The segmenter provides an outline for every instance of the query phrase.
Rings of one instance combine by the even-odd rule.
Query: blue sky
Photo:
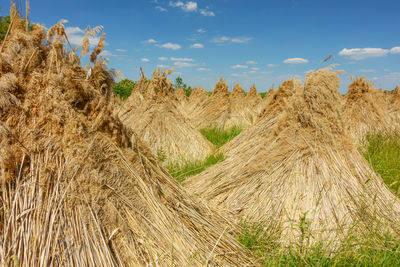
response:
[[[391,90],[400,82],[400,23],[399,16],[400,0],[361,1],[323,0],[212,0],[172,1],[167,0],[115,1],[74,0],[60,1],[41,0],[31,2],[31,20],[49,27],[62,19],[69,20],[65,24],[71,40],[74,44],[80,43],[85,27],[103,25],[107,43],[103,55],[110,59],[109,66],[119,70],[128,78],[136,81],[139,77],[139,66],[149,77],[157,66],[175,68],[172,80],[179,76],[190,86],[200,86],[211,89],[220,77],[225,78],[232,89],[236,81],[243,85],[247,91],[254,82],[259,91],[267,91],[273,84],[276,89],[282,81],[296,75],[303,79],[306,72],[318,68],[324,58],[333,53],[333,58],[326,63],[340,64],[335,68],[343,70],[341,91],[345,92],[350,81],[349,76],[364,76],[375,83],[376,87]],[[8,1],[1,5],[3,16],[9,7]]]

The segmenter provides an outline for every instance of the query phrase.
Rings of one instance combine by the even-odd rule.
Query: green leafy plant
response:
[[[123,99],[125,99],[131,95],[132,91],[136,84],[137,83],[133,81],[128,79],[124,79],[119,82],[115,84],[114,83],[113,89],[114,93]]]

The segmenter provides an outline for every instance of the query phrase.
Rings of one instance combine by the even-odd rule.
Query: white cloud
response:
[[[353,60],[360,60],[368,58],[373,58],[382,57],[386,56],[389,52],[389,50],[388,49],[376,48],[356,48],[348,49],[344,48],[338,53],[341,57],[342,56],[348,57]]]
[[[207,31],[205,30],[200,28],[200,29],[195,30],[199,33],[204,33]]]
[[[184,6],[184,3],[182,1],[178,1],[174,2],[173,1],[169,1],[169,5],[173,7],[180,7]]]
[[[275,72],[273,71],[264,71],[259,73],[263,74],[271,74]]]
[[[391,47],[390,53],[395,54],[399,54],[400,52],[400,47],[393,47],[392,49]]]
[[[231,42],[236,43],[247,43],[253,39],[254,38],[248,37],[237,38],[239,37],[235,38],[233,38],[232,37]]]
[[[169,68],[169,65],[158,64],[157,67],[158,68],[162,69]]]
[[[274,64],[267,64],[267,67],[274,68],[274,67],[278,67],[278,65]]]
[[[299,58],[288,58],[290,59],[286,59],[282,62],[284,63],[291,64],[297,64],[308,63],[308,60],[307,59]]]
[[[197,10],[197,3],[195,2],[190,1],[188,2],[183,6],[182,5],[182,10],[186,12],[196,12]]]
[[[250,69],[253,71],[259,71],[260,69],[261,68],[253,67]]]
[[[247,66],[248,65],[252,65],[257,64],[257,62],[252,60],[248,60],[250,61],[246,61]]]
[[[377,71],[373,69],[361,69],[359,70],[358,71],[358,72],[363,73],[372,73]]]
[[[204,9],[200,9],[200,14],[204,16],[208,16],[213,17],[215,16],[215,13],[212,11],[211,11]]]
[[[127,50],[125,49],[116,48],[118,49],[114,49],[118,52],[127,52]]]
[[[160,6],[158,6],[154,7],[162,12],[168,12],[168,10],[167,9]]]
[[[154,44],[159,42],[157,41],[156,40],[151,38],[152,39],[150,39],[143,41],[142,42],[142,43],[149,44]]]
[[[173,63],[175,64],[174,65],[179,68],[190,67],[197,66],[197,64],[188,63],[188,62],[177,61]]]
[[[218,43],[223,43],[229,41],[233,43],[247,43],[254,38],[250,37],[236,37],[234,38],[226,36],[222,36],[220,37],[216,37],[211,40],[211,42]]]
[[[210,71],[210,69],[202,67],[196,69],[199,71]]]
[[[233,69],[245,69],[249,67],[245,65],[236,64],[238,65],[234,65],[230,67]]]
[[[67,27],[66,26],[65,31],[68,37],[69,42],[74,46],[78,45],[78,46],[82,45],[83,39],[85,32],[86,31],[78,27]],[[95,47],[98,43],[100,39],[100,36],[96,35],[98,36],[90,36],[88,37],[90,46],[91,48]]]
[[[108,50],[104,50],[99,54],[104,57],[110,56],[114,56],[114,54]]]
[[[147,58],[143,58],[142,57],[141,62],[148,63],[151,61]]]
[[[60,22],[58,23],[65,24],[69,23],[69,20],[66,19],[62,19],[58,21]]]
[[[200,43],[194,43],[196,44],[193,44],[189,47],[192,48],[204,48],[204,45]]]
[[[194,59],[192,58],[179,58],[171,57],[170,60],[173,61],[188,62],[194,62]]]
[[[169,49],[174,50],[178,50],[182,47],[178,44],[174,44],[169,42],[161,45],[156,45],[157,47]]]
[[[226,36],[221,36],[223,37],[217,37],[213,38],[211,42],[217,43],[221,43],[231,40],[231,38]]]
[[[159,57],[157,58],[161,61],[165,61],[168,60],[168,58],[166,57],[161,56],[163,57]]]

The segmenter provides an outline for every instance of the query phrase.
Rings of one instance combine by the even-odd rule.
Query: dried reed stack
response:
[[[297,246],[300,240],[308,240],[301,244],[305,246],[320,242],[333,247],[339,242],[355,232],[362,237],[371,233],[383,233],[387,230],[398,234],[400,230],[400,202],[387,188],[380,177],[376,175],[354,145],[342,119],[341,112],[338,75],[325,69],[309,72],[306,77],[305,88],[293,80],[288,81],[279,88],[263,119],[242,133],[221,149],[225,152],[230,151],[228,159],[209,168],[204,172],[187,180],[185,185],[188,189],[239,220],[245,218],[265,224],[265,229],[278,236],[281,245]]]
[[[190,118],[195,114],[196,114],[202,110],[203,106],[205,106],[208,101],[209,97],[206,91],[201,87],[197,87],[192,90],[192,92],[188,98],[188,102],[186,106],[183,113],[189,118]]]
[[[400,89],[398,85],[397,85],[390,96],[388,112],[393,119],[396,124],[396,126],[399,130],[400,128]]]
[[[360,142],[368,132],[388,131],[393,130],[393,126],[392,119],[386,109],[387,103],[383,94],[373,87],[372,83],[366,81],[363,77],[358,77],[349,85],[349,89],[345,96],[345,99],[343,107],[344,120],[346,121],[348,129],[351,135],[356,141]]]
[[[246,97],[246,102],[249,107],[250,110],[253,123],[251,124],[254,124],[263,108],[263,100],[259,93],[258,93],[256,88],[254,84],[253,84],[250,89]]]
[[[213,94],[209,98],[207,102],[205,102],[203,106],[198,106],[197,108],[193,109],[192,113],[188,113],[193,124],[195,128],[199,129],[204,128],[209,128],[214,127],[221,128],[225,128],[225,124],[229,117],[230,111],[230,107],[229,94],[228,87],[225,80],[221,78],[216,84],[214,88]]]
[[[259,93],[258,93],[256,88],[254,84],[253,84],[250,89],[246,97],[246,101],[248,102],[250,106],[256,107],[261,103],[262,99]]]
[[[154,154],[165,164],[177,164],[181,165],[190,162],[203,160],[213,153],[214,146],[196,129],[191,124],[179,110],[178,105],[178,101],[172,88],[172,84],[166,76],[167,71],[163,71],[155,70],[153,77],[148,85],[146,79],[142,78],[134,89],[132,94],[124,104],[119,115],[120,118],[127,127],[132,129],[138,136],[148,144]]]
[[[188,118],[187,111],[187,106],[189,102],[189,100],[185,92],[182,88],[179,88],[174,90],[174,94],[177,100],[176,107],[177,105],[177,108],[180,112],[183,115],[187,118]]]
[[[229,97],[230,105],[230,110],[229,117],[225,123],[225,128],[230,128],[235,126],[239,126],[247,128],[248,126],[252,125],[255,115],[252,108],[246,100],[246,95],[244,89],[237,83],[234,87],[232,92]]]
[[[214,265],[251,265],[238,242],[229,234],[230,228],[223,218],[202,204],[194,200],[167,174],[141,140],[134,137],[112,113],[113,105],[109,98],[112,79],[102,59],[94,55],[90,75],[79,63],[79,58],[65,47],[64,27],[60,23],[48,30],[48,41],[43,27],[35,25],[32,31],[26,32],[21,20],[15,22],[0,54],[0,175],[2,189],[0,195],[0,265],[7,266],[18,264],[24,266],[104,266],[175,265],[179,266],[207,264]],[[101,44],[95,50],[96,55],[101,49]]]

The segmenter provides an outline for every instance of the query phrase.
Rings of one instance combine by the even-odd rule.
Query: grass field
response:
[[[202,172],[203,171],[207,168],[219,162],[224,160],[224,155],[221,153],[217,153],[219,154],[211,155],[204,160],[205,161],[189,162],[182,166],[171,164],[167,166],[167,168],[172,177],[173,177],[179,181],[180,183],[184,181],[186,177],[192,176]]]
[[[378,174],[381,176],[384,181],[388,186],[392,192],[399,196],[400,196],[400,134],[378,134],[374,135],[370,134],[366,137],[367,146],[361,149],[364,156],[370,164],[371,168]]]
[[[209,128],[201,129],[200,132],[213,144],[218,148],[220,147],[232,139],[236,136],[241,133],[242,129],[242,127],[236,126],[226,130],[219,128]]]

